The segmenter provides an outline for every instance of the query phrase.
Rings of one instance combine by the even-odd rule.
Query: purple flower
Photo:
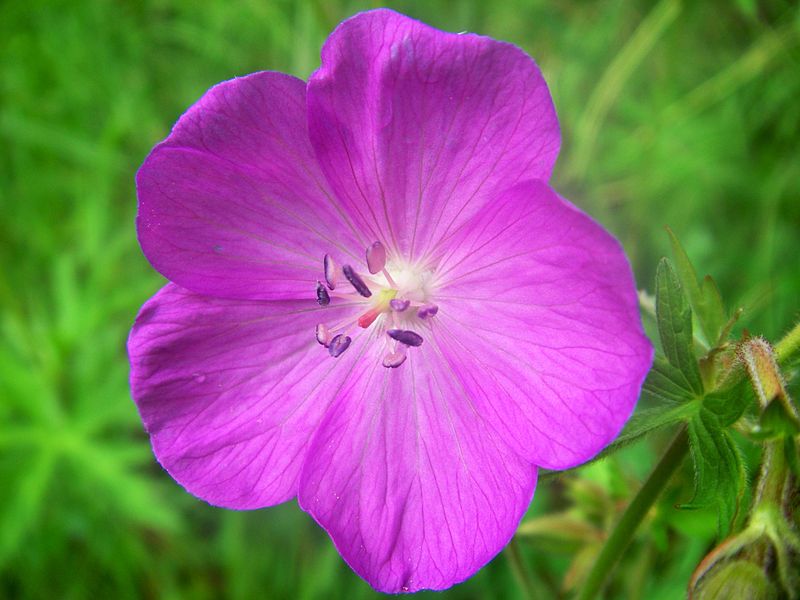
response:
[[[294,499],[327,531],[347,563],[377,590],[393,592],[446,588],[474,574],[509,542],[533,495],[538,467],[565,469],[590,459],[616,436],[633,409],[653,353],[642,332],[631,271],[618,242],[586,215],[558,196],[547,184],[561,141],[549,91],[535,63],[517,47],[481,36],[444,33],[386,9],[359,14],[341,24],[323,45],[321,66],[307,83],[281,73],[261,72],[216,85],[181,117],[166,140],[154,147],[138,174],[138,235],[146,257],[170,282],[143,306],[129,338],[132,392],[160,464],[191,493],[215,505],[250,510]]]

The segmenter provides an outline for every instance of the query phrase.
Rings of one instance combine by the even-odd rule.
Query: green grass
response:
[[[164,137],[177,117],[213,83],[264,68],[306,77],[317,66],[319,48],[327,33],[343,18],[374,5],[362,2],[184,1],[152,0],[139,2],[30,0],[0,4],[0,598],[364,598],[376,596],[339,558],[326,536],[294,504],[245,514],[213,508],[187,495],[156,465],[128,391],[125,338],[138,307],[163,283],[138,250],[133,223],[136,208],[133,175],[151,146]],[[664,225],[675,230],[700,274],[712,273],[728,308],[746,306],[742,326],[775,339],[797,318],[800,288],[800,14],[791,1],[681,2],[677,0],[608,2],[514,0],[495,6],[485,1],[390,2],[392,7],[443,29],[475,31],[518,44],[538,61],[550,85],[561,120],[564,147],[553,180],[555,187],[613,231],[628,250],[640,286],[651,291],[657,258],[669,251]],[[676,511],[673,504],[689,499],[692,472],[687,471],[672,486],[640,537],[611,593],[633,598],[680,598],[689,575],[714,539],[712,513]],[[603,525],[634,490],[667,440],[658,437],[582,472],[580,481],[591,480],[609,497],[604,509],[579,501],[574,509]],[[554,597],[574,556],[581,560],[581,546],[524,538],[519,542],[542,598]],[[521,598],[508,562],[501,556],[468,582],[436,598]],[[542,482],[531,511],[538,515],[571,499],[569,479]]]

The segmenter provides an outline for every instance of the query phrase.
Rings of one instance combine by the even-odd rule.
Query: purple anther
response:
[[[403,312],[408,308],[410,304],[410,300],[402,300],[394,298],[389,301],[390,308],[397,312]]]
[[[342,334],[338,334],[332,338],[328,346],[329,352],[331,356],[336,357],[340,356],[349,346],[351,342],[351,338],[348,336]]]
[[[396,368],[405,362],[406,358],[405,352],[393,352],[388,354],[383,358],[382,365],[387,368]]]
[[[435,304],[425,304],[419,308],[417,314],[418,318],[422,319],[426,319],[432,317],[438,313],[438,306]]]
[[[333,290],[341,278],[342,270],[338,264],[329,254],[325,254],[324,259],[324,276],[329,289]]]
[[[406,345],[417,347],[423,343],[423,338],[415,332],[410,330],[391,329],[386,332],[390,337]]]
[[[318,281],[316,289],[316,300],[320,306],[327,306],[330,302],[330,297],[325,287],[322,283]]]
[[[328,347],[331,341],[332,337],[330,329],[324,324],[321,323],[316,325],[316,339],[322,346]]]
[[[386,253],[385,249],[381,243],[376,241],[366,249],[366,260],[369,272],[374,275],[384,269],[386,262]]]
[[[364,297],[369,297],[373,294],[371,292],[365,283],[355,272],[350,265],[343,265],[342,270],[345,276],[359,294]]]

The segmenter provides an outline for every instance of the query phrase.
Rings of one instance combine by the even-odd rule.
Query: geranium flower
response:
[[[143,306],[129,338],[132,393],[160,464],[189,492],[217,506],[253,510],[294,499],[328,532],[345,561],[377,590],[393,592],[446,588],[472,575],[508,543],[531,500],[539,467],[562,470],[590,459],[616,436],[633,409],[653,352],[641,329],[631,270],[617,241],[585,214],[558,196],[547,184],[561,141],[549,91],[535,63],[517,47],[481,36],[444,33],[386,9],[359,14],[341,24],[323,45],[321,66],[307,82],[277,72],[261,72],[215,85],[181,117],[167,138],[153,149],[138,173],[138,236],[147,259],[171,281]]]

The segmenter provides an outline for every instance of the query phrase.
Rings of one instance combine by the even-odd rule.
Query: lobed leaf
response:
[[[686,389],[697,395],[703,394],[703,387],[694,349],[694,340],[692,328],[692,313],[682,286],[671,264],[666,258],[662,258],[658,265],[656,277],[656,319],[663,350],[670,365],[678,369],[685,379]]]
[[[707,275],[703,280],[700,290],[701,294],[695,312],[702,328],[708,339],[710,346],[714,347],[724,343],[726,336],[722,335],[723,329],[728,321],[725,315],[721,297],[715,283],[711,277]]]
[[[779,398],[774,398],[762,412],[758,430],[751,433],[751,437],[760,440],[767,440],[779,438],[787,438],[789,445],[792,445],[794,437],[800,434],[800,421],[795,414],[793,414]]]
[[[706,394],[702,401],[702,406],[709,411],[718,417],[721,426],[726,427],[731,425],[737,421],[744,413],[752,401],[753,398],[748,380],[744,379],[731,388],[721,391],[717,391]]]
[[[599,458],[606,456],[638,440],[648,434],[663,428],[689,419],[697,410],[696,404],[681,404],[663,403],[655,407],[639,411],[631,418],[615,441],[600,453]]]
[[[740,452],[729,433],[720,422],[720,417],[706,408],[702,408],[689,422],[689,431],[690,447],[695,466],[696,484],[695,495],[691,502],[680,507],[685,508],[702,508],[716,505],[719,515],[719,530],[721,538],[726,536],[738,512],[740,502],[745,483],[745,475]]]
[[[661,402],[681,403],[693,400],[698,397],[688,380],[680,370],[672,365],[662,355],[656,355],[653,365],[643,385],[643,394],[654,398]]]
[[[727,320],[723,308],[721,298],[713,281],[709,276],[705,277],[701,285],[699,285],[694,269],[684,249],[671,229],[667,228],[674,257],[679,281],[683,286],[687,294],[689,303],[694,312],[709,348],[718,345],[721,332]]]

